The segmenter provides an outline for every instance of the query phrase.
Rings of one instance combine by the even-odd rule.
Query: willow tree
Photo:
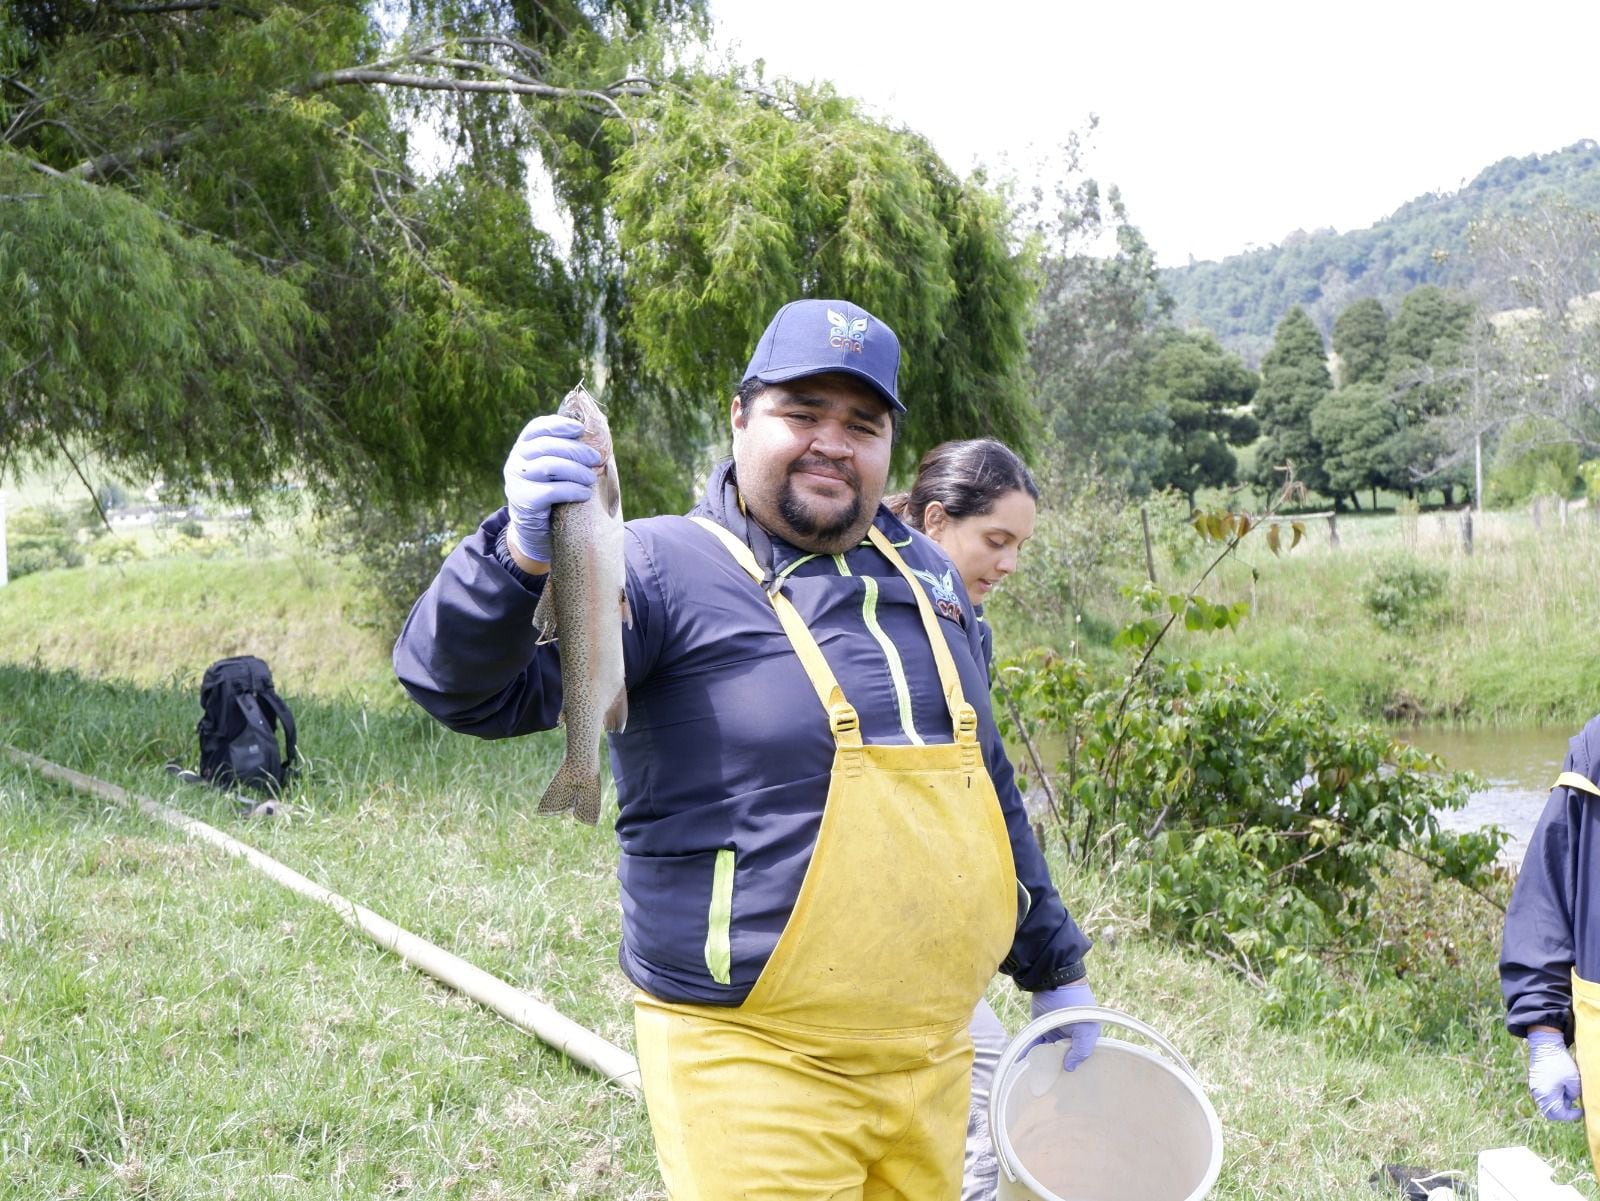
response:
[[[957,179],[918,136],[867,119],[847,99],[702,64],[702,0],[414,0],[410,9],[334,0],[19,0],[0,14],[0,445],[9,458],[92,456],[102,467],[245,497],[290,478],[328,495],[388,506],[418,505],[469,485],[486,499],[508,441],[529,414],[547,410],[581,373],[604,382],[636,512],[681,504],[748,353],[771,310],[798,294],[848,294],[895,324],[907,348],[905,462],[936,439],[985,432],[1023,442],[1028,431],[1023,332],[1032,283],[1002,203],[979,182]],[[546,179],[564,240],[549,234],[527,199],[533,182]],[[428,169],[413,150],[421,130],[437,131]]]

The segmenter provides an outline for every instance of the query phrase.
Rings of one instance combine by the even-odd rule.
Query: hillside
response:
[[[1174,319],[1183,325],[1199,325],[1213,330],[1224,344],[1255,364],[1269,346],[1277,323],[1294,304],[1303,305],[1326,336],[1337,314],[1353,301],[1370,296],[1389,302],[1422,283],[1464,289],[1471,281],[1471,264],[1466,248],[1468,226],[1477,219],[1523,207],[1542,193],[1555,192],[1582,206],[1600,207],[1600,143],[1586,139],[1553,153],[1503,158],[1456,192],[1418,196],[1369,228],[1341,233],[1329,229],[1289,234],[1280,245],[1161,272],[1162,281],[1175,300]]]

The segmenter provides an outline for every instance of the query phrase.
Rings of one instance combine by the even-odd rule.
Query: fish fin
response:
[[[630,607],[625,590],[619,590],[619,603],[621,618],[623,625],[631,629],[633,625],[633,621]]]
[[[589,825],[597,825],[600,811],[601,787],[598,771],[589,773],[565,760],[547,788],[537,807],[537,812],[543,816],[572,811],[577,819]]]
[[[625,688],[620,690],[611,704],[604,713],[604,729],[609,733],[621,733],[625,728],[628,715],[628,696]]]
[[[556,605],[554,598],[555,581],[547,580],[535,610],[532,624],[540,631],[536,645],[546,645],[557,640],[558,628]]]
[[[604,510],[608,515],[619,517],[621,513],[620,494],[620,486],[615,470],[614,459],[608,458],[596,471],[596,493],[599,497]]]

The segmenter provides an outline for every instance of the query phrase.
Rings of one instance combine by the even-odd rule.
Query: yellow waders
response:
[[[1574,1058],[1579,1069],[1583,1097],[1584,1119],[1587,1138],[1596,1175],[1600,1178],[1600,984],[1583,979],[1573,970],[1572,975],[1572,995],[1574,1019]],[[1552,787],[1570,787],[1600,797],[1600,787],[1578,772],[1563,771]]]
[[[640,992],[635,1003],[637,1049],[660,1167],[672,1201],[789,1201],[793,1199],[954,1201],[959,1197],[972,1050],[966,1029],[974,1006],[1014,938],[1016,873],[1003,817],[976,738],[976,714],[963,697],[954,663],[924,592],[888,541],[874,528],[871,541],[912,584],[957,732],[950,745],[863,745],[856,716],[800,616],[781,594],[771,601],[826,710],[837,747],[819,835],[793,911],[755,987],[739,1008],[667,1003]],[[762,576],[748,549],[720,527],[703,521],[758,583]]]
[[[1586,1134],[1596,1174],[1600,1178],[1600,985],[1583,979],[1574,972],[1572,976],[1572,992],[1575,1027],[1574,1057],[1578,1066],[1581,1080]]]

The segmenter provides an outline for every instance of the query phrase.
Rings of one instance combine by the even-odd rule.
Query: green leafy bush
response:
[[[1382,629],[1393,632],[1425,626],[1439,620],[1443,615],[1448,578],[1445,569],[1423,564],[1407,557],[1379,563],[1363,579],[1360,586],[1360,597],[1363,605]]]
[[[91,562],[102,565],[113,565],[140,560],[145,557],[136,538],[125,535],[113,535],[102,538],[90,543],[86,550],[87,557]]]
[[[11,577],[16,578],[42,571],[80,566],[83,561],[83,553],[76,540],[76,527],[68,513],[58,505],[21,509],[9,518],[6,531],[8,572]]]
[[[1146,896],[1152,929],[1228,962],[1268,990],[1270,1006],[1286,1020],[1337,1021],[1348,1034],[1372,1037],[1391,1028],[1406,1035],[1431,1037],[1460,1020],[1460,998],[1445,998],[1437,1014],[1418,1009],[1405,1021],[1367,1001],[1375,987],[1406,992],[1405,972],[1417,955],[1372,919],[1397,856],[1424,864],[1428,880],[1453,881],[1479,891],[1491,888],[1503,835],[1494,830],[1459,834],[1440,828],[1438,814],[1466,803],[1471,778],[1443,772],[1436,759],[1394,740],[1382,727],[1346,722],[1321,694],[1287,697],[1270,679],[1233,669],[1150,660],[1133,676],[1098,670],[1078,659],[1039,652],[1001,664],[1006,733],[1012,738],[1049,739],[1065,748],[1041,788],[1054,799],[1054,830],[1073,859],[1123,874]],[[1341,974],[1339,964],[1364,962],[1368,976]]]

